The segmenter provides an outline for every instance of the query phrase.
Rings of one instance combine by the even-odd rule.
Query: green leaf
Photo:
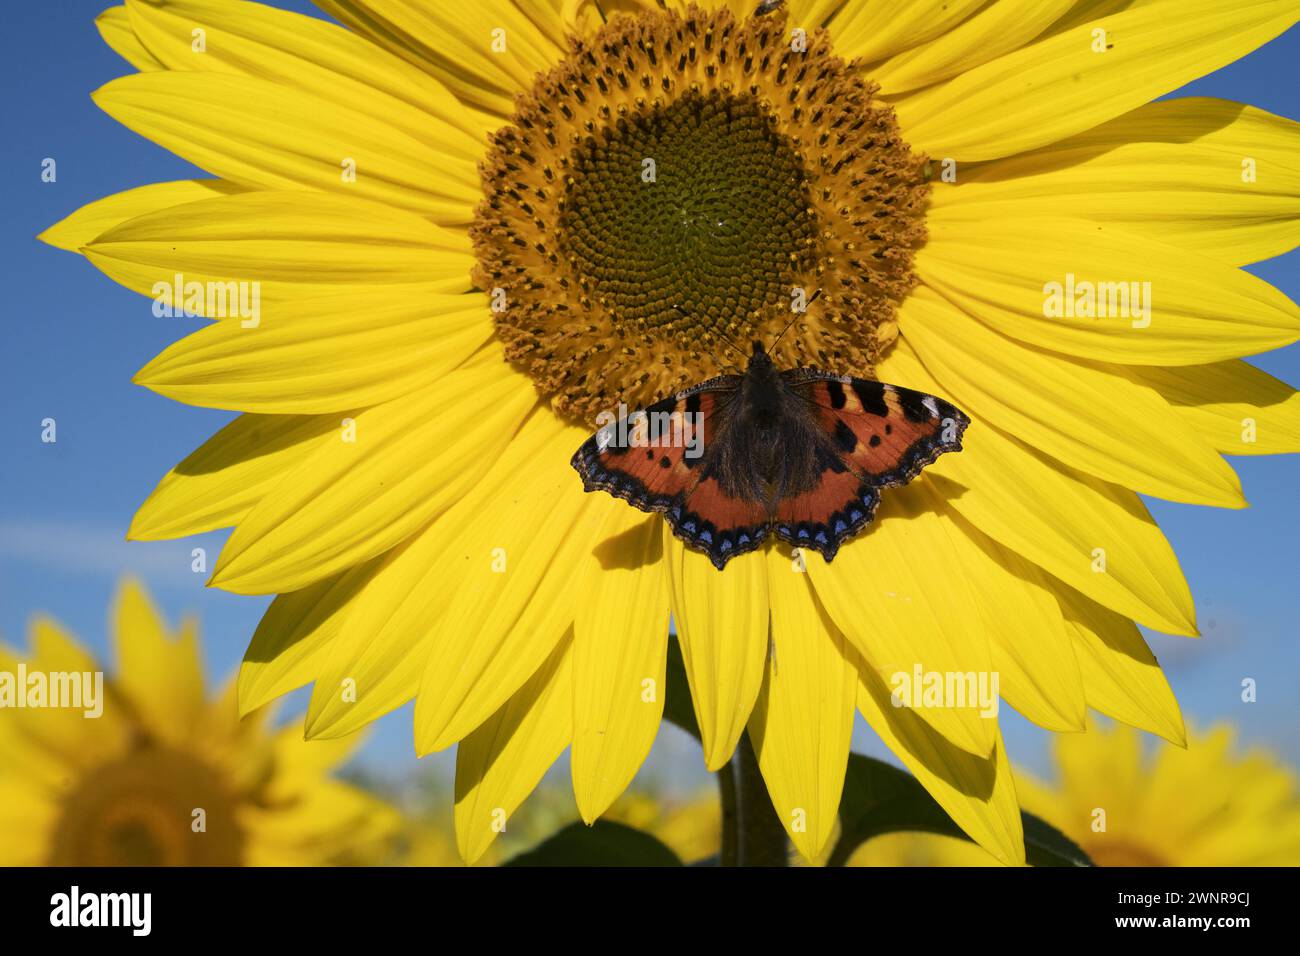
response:
[[[887,833],[909,831],[930,833],[970,840],[968,836],[952,821],[918,781],[906,772],[881,761],[855,753],[850,756],[840,808],[842,834],[827,865],[843,866],[857,847],[871,838]],[[1031,866],[1092,866],[1091,861],[1083,851],[1058,830],[1039,818],[1022,812],[1027,861]]]
[[[683,866],[681,860],[666,846],[653,836],[620,823],[599,820],[591,827],[579,822],[568,825],[532,850],[520,854],[507,862],[506,866],[627,866],[642,867]]]

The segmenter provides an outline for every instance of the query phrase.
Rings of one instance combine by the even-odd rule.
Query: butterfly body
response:
[[[722,375],[604,426],[575,453],[572,462],[588,491],[603,490],[645,511],[663,513],[677,536],[722,568],[732,557],[759,548],[770,533],[796,546],[813,548],[830,561],[843,542],[868,526],[878,505],[880,488],[906,483],[943,452],[957,450],[968,417],[942,399],[874,381],[836,375],[816,369],[779,370],[758,342],[743,375]]]
[[[820,472],[818,461],[824,444],[805,402],[790,388],[766,354],[756,353],[746,374],[726,384],[735,390],[735,411],[721,420],[714,439],[715,455],[711,463],[721,489],[731,496],[761,503],[772,513],[778,500],[788,494],[809,491],[817,484]]]

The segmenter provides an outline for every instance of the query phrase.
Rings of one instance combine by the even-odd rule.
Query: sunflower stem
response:
[[[769,797],[749,735],[744,733],[731,760],[717,773],[722,807],[722,838],[720,866],[788,866],[788,854],[786,834]]]

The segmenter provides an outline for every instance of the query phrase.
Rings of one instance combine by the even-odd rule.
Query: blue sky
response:
[[[201,174],[197,170],[113,122],[90,102],[91,91],[130,68],[101,42],[92,22],[107,0],[11,5],[0,41],[6,131],[0,170],[6,189],[1,251],[7,296],[0,363],[0,449],[0,637],[22,645],[27,619],[37,610],[54,614],[99,652],[104,649],[108,602],[121,572],[140,575],[173,621],[184,612],[201,615],[209,668],[221,675],[234,669],[268,600],[204,589],[204,576],[190,572],[190,548],[203,546],[214,560],[226,532],[176,542],[126,543],[123,534],[135,509],[167,470],[232,416],[177,404],[131,384],[129,377],[153,356],[198,323],[153,317],[149,301],[116,285],[79,258],[36,242],[36,233],[86,202],[132,186]],[[1190,720],[1201,725],[1221,718],[1235,722],[1245,741],[1262,743],[1300,764],[1300,649],[1295,616],[1300,456],[1234,459],[1252,508],[1236,512],[1152,502],[1152,510],[1179,554],[1194,595],[1204,636],[1198,641],[1153,634],[1151,641]],[[1244,101],[1289,117],[1300,117],[1300,90],[1294,67],[1300,56],[1300,31],[1294,30],[1254,54],[1178,92]],[[361,759],[373,768],[396,775],[413,765],[409,708],[381,720]],[[1008,711],[1004,720],[1011,755],[1032,767],[1042,767],[1046,735]],[[684,741],[671,733],[655,751],[657,772],[693,782],[703,774]],[[1300,253],[1295,252],[1250,270],[1300,299]],[[1300,383],[1300,347],[1294,346],[1252,360],[1283,380]],[[1259,681],[1259,702],[1244,705],[1238,696],[1244,676]],[[48,416],[58,421],[58,443],[42,444],[39,423]],[[57,183],[41,182],[42,159],[57,161]],[[864,732],[858,749],[878,749]]]

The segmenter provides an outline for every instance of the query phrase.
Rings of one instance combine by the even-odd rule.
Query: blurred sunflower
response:
[[[1144,755],[1141,738],[1131,728],[1117,724],[1108,729],[1091,727],[1087,734],[1063,735],[1053,740],[1056,782],[1048,785],[1017,769],[1016,782],[1023,807],[1062,830],[1100,866],[1300,866],[1300,793],[1294,773],[1267,752],[1256,750],[1234,754],[1234,729],[1226,724],[1212,727],[1204,734],[1193,734],[1185,750],[1162,744]],[[873,839],[854,851],[849,866],[990,866],[999,862],[974,844],[943,836],[900,832]]]
[[[91,718],[84,708],[0,709],[0,865],[149,866],[327,865],[372,852],[396,831],[397,815],[388,805],[328,775],[331,769],[346,759],[357,739],[304,743],[297,724],[276,731],[269,728],[270,707],[239,720],[233,679],[214,698],[206,699],[196,625],[188,620],[171,636],[141,585],[128,579],[118,590],[111,631],[119,672],[103,681],[102,714]],[[98,673],[101,665],[56,622],[40,616],[31,623],[27,658],[0,644],[0,672],[56,674]]]
[[[668,796],[654,788],[633,787],[622,794],[602,815],[602,819],[624,824],[656,838],[686,864],[697,863],[718,855],[721,843],[721,809],[715,793],[710,790],[686,799]],[[521,812],[512,817],[508,829],[476,860],[477,865],[498,865],[541,844],[574,821],[572,802],[553,787],[542,786]],[[456,836],[445,824],[440,800],[432,806],[406,814],[406,823],[394,851],[372,859],[374,865],[392,864],[411,867],[453,867],[461,865]]]
[[[1293,390],[1238,359],[1300,338],[1300,309],[1241,266],[1294,248],[1300,207],[1300,136],[1294,123],[1240,104],[1204,99],[1150,101],[1251,52],[1296,21],[1295,0],[957,0],[652,3],[645,0],[318,0],[344,27],[250,3],[129,0],[98,19],[105,40],[140,71],[93,94],[110,116],[219,178],[147,185],[88,205],[43,234],[134,290],[180,306],[171,287],[258,291],[258,310],[184,299],[216,322],[163,351],[135,380],[179,401],[244,413],[169,473],[135,517],[131,537],[151,540],[234,526],[211,583],[237,593],[279,593],[250,646],[238,689],[244,710],[312,681],[308,736],[344,735],[414,697],[417,750],[457,749],[459,850],[474,860],[566,746],[583,819],[600,816],[634,777],[660,725],[667,621],[676,620],[708,768],[724,765],[747,726],[774,804],[801,853],[814,858],[833,834],[855,706],[965,831],[1005,862],[1024,860],[1020,815],[997,724],[973,707],[892,708],[892,673],[998,673],[1005,701],[1046,729],[1081,730],[1088,706],[1181,744],[1179,707],[1135,624],[1194,636],[1193,603],[1173,552],[1137,495],[1237,509],[1246,503],[1222,455],[1300,451],[1300,405]],[[640,405],[719,372],[722,339],[772,341],[802,288],[808,309],[773,354],[781,365],[811,364],[933,392],[973,413],[965,447],[887,498],[873,527],[828,564],[773,548],[734,559],[723,573],[665,532],[663,521],[583,490],[567,462],[605,408]],[[1132,288],[1131,317],[1095,319],[1098,289],[1115,308]]]
[[[683,863],[692,864],[719,856],[721,845],[722,810],[715,792],[705,791],[688,798],[668,799],[653,790],[629,790],[614,803],[604,817],[622,823],[653,835],[671,850]]]
[[[899,867],[976,867],[1000,865],[1000,861],[976,844],[951,836],[917,832],[895,832],[876,837],[859,846],[850,857],[846,865],[856,867],[894,868]]]

